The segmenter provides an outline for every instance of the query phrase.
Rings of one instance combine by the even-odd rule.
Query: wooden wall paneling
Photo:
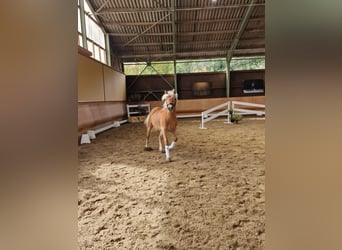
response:
[[[127,118],[126,105],[126,86],[125,75],[91,58],[78,54],[78,100],[79,98],[78,107],[78,130],[80,134],[91,129],[96,129],[114,121],[123,120]]]
[[[78,103],[78,130],[81,131],[87,130],[87,128],[90,128],[95,125],[95,124],[92,113],[89,107],[89,104],[87,103]]]
[[[118,101],[114,102],[110,102],[106,103],[105,110],[106,108],[106,112],[108,115],[108,119],[109,119],[113,121],[118,120],[122,120],[127,118],[126,101]]]
[[[83,102],[104,101],[104,93],[103,72],[103,68],[101,64],[94,60],[79,54],[78,55],[78,101]]]
[[[103,64],[104,88],[105,86],[104,92],[105,90],[105,101],[125,101],[126,99],[126,88],[125,75],[108,67],[104,65]]]
[[[106,124],[114,121],[123,120],[127,118],[126,109],[126,101],[119,101],[115,102],[101,102],[79,103],[78,106],[78,129],[79,133],[85,132],[88,130],[93,129],[104,126]]]

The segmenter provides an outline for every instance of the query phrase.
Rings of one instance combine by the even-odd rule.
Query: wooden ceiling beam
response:
[[[103,24],[105,25],[122,26],[150,26],[156,23],[157,22],[122,22],[108,21],[104,21]],[[172,21],[162,21],[164,22],[159,22],[158,25],[168,25],[172,24]]]
[[[134,13],[151,12],[149,13],[158,12],[168,12],[172,10],[173,9],[167,8],[155,8],[149,7],[151,8],[104,8],[99,12],[95,14],[98,15],[111,13],[109,14],[129,14]],[[251,4],[238,4],[236,5],[222,5],[210,6],[192,7],[176,8],[175,11],[204,11],[218,9],[224,9],[243,8],[250,7],[251,5]],[[253,6],[266,6],[264,5],[266,4],[263,3],[259,4],[252,4],[252,7]]]
[[[225,22],[240,21],[243,19],[241,18],[227,18],[225,19],[218,19],[200,20],[181,20],[177,23],[180,24],[192,24],[205,23],[203,24],[210,23],[221,23]],[[252,18],[249,20],[256,21],[261,21],[265,19],[262,17],[254,17],[256,18]]]
[[[252,49],[235,49],[234,51],[234,55],[243,54],[265,54],[265,48],[254,48]]]
[[[127,46],[127,47],[136,46],[158,46],[173,45],[173,42],[160,42],[162,43],[154,42],[150,42],[142,43],[144,42],[140,42],[138,43],[132,43],[128,45]],[[190,45],[203,44],[207,44],[212,42],[213,41],[208,41],[202,40],[200,41],[187,41],[183,42],[179,41],[177,42],[180,46],[183,45]],[[215,40],[215,43],[218,44],[230,43],[233,40]],[[116,46],[120,46],[124,44],[122,43],[123,44],[118,43],[115,43]]]
[[[122,62],[137,62],[156,61],[172,61],[173,59],[173,55],[171,54],[157,54],[155,55],[143,55],[131,57],[121,58]],[[221,53],[213,54],[212,53],[208,54],[203,54],[195,53],[191,54],[179,53],[176,56],[176,60],[185,60],[204,59],[208,59],[209,56],[211,59],[216,58],[222,58],[226,57]],[[258,51],[252,51],[249,53],[238,53],[234,56],[236,57],[240,57],[257,56],[264,56],[265,54],[264,52]]]
[[[133,43],[133,42],[127,45],[126,46],[126,47],[145,46],[164,46],[173,45],[172,41],[168,42],[148,42],[144,43],[144,42]],[[198,45],[212,43],[212,41],[204,40],[200,40],[198,41],[179,41],[177,42],[179,46],[188,45],[195,45],[200,44]],[[257,39],[253,39],[247,38],[249,39],[240,39],[239,43],[246,44],[246,43],[251,44],[264,44],[265,40],[261,38]],[[225,44],[230,43],[234,40],[231,39],[229,40],[215,40],[215,44]],[[115,46],[118,47],[122,46],[125,43],[114,43]]]
[[[172,57],[173,55],[173,51],[171,50],[169,51],[158,51],[146,53],[138,53],[119,55],[119,57],[125,59],[129,58],[144,57],[158,57],[165,56]],[[225,57],[226,53],[226,48],[221,48],[223,49],[202,50],[196,51],[188,51],[176,52],[176,56],[182,55],[183,56],[187,55],[204,54],[212,55],[213,54],[218,54],[222,56],[223,57]],[[234,50],[234,54],[264,54],[265,52],[265,48],[254,48],[252,49],[238,49]]]
[[[123,55],[119,57],[123,59],[141,58],[166,57],[173,58],[173,54],[171,50],[170,52],[160,53],[139,54],[129,55]],[[180,56],[181,55],[183,56],[197,54],[203,53],[201,54],[222,54],[223,58],[224,56],[224,52],[226,51],[207,52],[204,52],[194,52],[188,53],[190,52],[184,53],[177,52],[176,55],[176,56]]]
[[[220,19],[200,20],[180,20],[176,21],[177,26],[178,25],[187,24],[197,24],[202,23],[200,24],[213,23],[229,22],[234,21],[240,21],[243,19],[241,18],[228,18],[226,19]],[[123,22],[109,21],[105,21],[104,20],[103,25],[132,26],[149,26],[155,24],[155,22]],[[257,17],[253,18],[250,18],[250,21],[260,21],[264,20],[264,17]],[[174,22],[170,21],[164,21],[157,24],[161,25],[170,25]]]
[[[218,31],[212,31],[194,32],[179,32],[178,31],[177,36],[187,36],[200,35],[219,34],[235,33],[237,31],[235,30],[222,30]],[[173,32],[166,32],[154,33],[150,32],[152,33],[145,33],[142,35],[149,36],[162,36],[167,35],[172,36],[173,34]],[[111,36],[124,36],[122,37],[129,36],[137,36],[140,34],[134,34],[130,33],[124,34],[126,33],[107,33]]]
[[[107,33],[111,36],[122,37],[131,37],[131,36],[135,37],[139,35],[138,33],[130,33],[124,34],[126,33],[120,33],[111,32]],[[147,36],[172,36],[172,32],[161,32],[157,33],[145,33],[142,35]]]
[[[160,43],[156,42],[152,42],[140,43],[142,42],[134,43],[133,42],[129,44],[124,47],[128,47],[145,46],[166,46],[173,45],[173,42],[162,42]],[[114,45],[117,47],[121,47],[124,43],[115,43]]]

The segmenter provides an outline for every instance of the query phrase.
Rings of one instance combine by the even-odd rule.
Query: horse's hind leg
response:
[[[148,151],[152,150],[152,148],[148,146],[150,134],[151,132],[152,126],[147,126],[147,132],[146,137],[145,150]]]

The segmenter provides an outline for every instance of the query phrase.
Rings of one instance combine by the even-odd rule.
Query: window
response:
[[[265,69],[265,57],[242,57],[240,58],[232,58],[231,62],[230,63],[230,69],[231,71],[244,70],[250,70],[261,69]]]
[[[82,46],[83,44],[83,40],[82,35],[79,34],[78,37],[78,45],[84,47]]]
[[[151,66],[147,66],[147,63],[143,62],[137,63],[124,63],[124,71],[126,75],[137,75],[141,74],[142,75],[155,75],[159,73],[160,74],[173,74],[174,70],[173,61],[166,61],[164,62],[153,62],[152,61]]]
[[[78,7],[78,32],[81,33],[82,32],[81,25],[80,13],[80,9]]]
[[[195,60],[187,61],[183,60],[177,61],[176,68],[177,73],[184,73],[207,72],[218,72],[226,70],[226,63],[225,59],[208,59],[206,60]],[[168,61],[164,62],[153,62],[150,64],[154,67],[146,67],[147,64],[142,62],[138,63],[124,63],[124,71],[126,75],[139,75],[142,71],[142,75],[158,74],[157,71],[161,74],[174,74],[174,65],[173,61]]]
[[[87,1],[83,0],[84,1],[85,23],[85,27],[87,38],[87,49],[92,53],[91,57],[107,65],[106,51],[105,38],[105,34],[103,30],[97,22],[93,13]],[[83,47],[82,29],[81,24],[80,7],[78,7],[78,30],[79,36],[78,41],[78,45]]]
[[[222,72],[226,71],[226,58],[219,58],[217,59],[193,60],[181,60],[177,61],[176,68],[177,73],[186,73],[209,72]],[[130,63],[124,63],[124,71],[126,75],[145,75],[158,74],[157,71],[161,74],[174,74],[174,68],[173,61],[167,61],[165,62],[152,62],[151,65],[153,67],[147,66],[146,62]],[[243,57],[241,58],[232,58],[230,65],[230,71],[245,70],[265,69],[265,57]]]
[[[95,59],[100,60],[98,61],[102,61],[100,59],[100,55],[99,48],[95,43],[94,45],[94,55]]]
[[[99,26],[93,19],[86,15],[85,20],[86,23],[87,37],[95,43],[99,45],[104,48],[105,47],[105,43],[104,34],[102,30]]]
[[[186,60],[178,61],[177,64],[177,73],[186,73],[207,72],[216,72],[225,71],[226,69],[226,60],[224,59],[208,59],[204,60],[194,60],[188,61],[190,60],[184,61]]]
[[[100,49],[100,54],[101,62],[106,63],[106,54],[104,49]]]

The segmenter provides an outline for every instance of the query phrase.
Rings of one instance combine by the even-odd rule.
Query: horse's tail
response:
[[[149,122],[150,116],[150,115],[149,113],[144,121],[145,126],[147,127]]]

